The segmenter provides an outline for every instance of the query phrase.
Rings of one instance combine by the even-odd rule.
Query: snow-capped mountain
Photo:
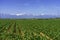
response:
[[[60,16],[52,15],[35,15],[29,14],[31,15],[23,14],[11,14],[13,15],[9,14],[0,14],[0,18],[58,18]]]

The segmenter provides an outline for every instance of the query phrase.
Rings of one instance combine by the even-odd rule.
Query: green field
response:
[[[60,40],[60,19],[0,19],[0,40]]]

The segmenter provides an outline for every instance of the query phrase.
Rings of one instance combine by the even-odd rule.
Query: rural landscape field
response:
[[[0,40],[60,40],[60,0],[0,0]]]
[[[0,40],[60,40],[60,19],[0,19]]]

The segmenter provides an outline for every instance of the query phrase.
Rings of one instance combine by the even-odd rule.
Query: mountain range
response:
[[[11,19],[15,18],[14,19],[26,18],[59,18],[59,16],[53,15],[31,15],[33,14],[27,15],[28,14],[21,15],[17,15],[5,14],[0,14],[0,18],[13,18]]]

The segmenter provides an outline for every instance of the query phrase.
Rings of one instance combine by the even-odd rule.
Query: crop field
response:
[[[60,40],[60,19],[0,19],[0,40]]]

